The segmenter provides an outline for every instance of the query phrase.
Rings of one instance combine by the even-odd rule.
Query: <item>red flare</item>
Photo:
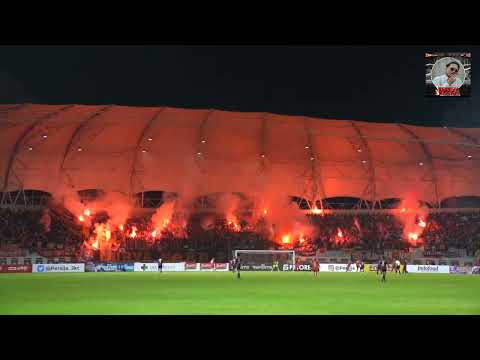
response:
[[[426,222],[424,220],[420,219],[419,222],[419,224],[418,225],[423,228],[427,227],[426,226]]]
[[[86,216],[90,216],[91,214],[90,208],[89,210],[88,208],[84,210],[84,215]]]
[[[418,234],[416,233],[411,232],[410,234],[409,232],[409,238],[416,241],[418,238]]]
[[[80,215],[78,218],[80,222],[84,222],[85,220],[83,216],[84,215]]]
[[[137,228],[134,226],[132,226],[132,230],[130,234],[130,235],[131,238],[135,238],[136,236],[136,232]]]
[[[282,243],[286,244],[290,243],[290,235],[286,234],[288,235],[284,235],[282,238]]]

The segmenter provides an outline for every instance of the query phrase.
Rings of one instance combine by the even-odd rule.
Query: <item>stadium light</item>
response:
[[[146,153],[148,151],[146,149],[142,149],[142,153]]]
[[[206,143],[206,140],[201,140],[202,145],[203,144]]]
[[[153,138],[149,137],[148,140],[149,141],[153,141]]]
[[[310,157],[310,159],[312,162],[315,158],[314,157]]]
[[[265,154],[263,154],[259,155],[263,158],[265,157]]]
[[[76,150],[79,152],[83,151],[84,150],[80,147]]]
[[[421,163],[420,161],[419,166],[423,166],[424,165],[422,161]]]
[[[469,159],[472,158],[472,155],[467,155],[467,159],[468,157]]]
[[[197,155],[200,156],[203,154],[201,152],[197,152]]]
[[[362,160],[362,163],[366,164],[364,163],[368,162],[366,160]]]
[[[305,145],[305,149],[309,149],[309,148],[308,144],[306,147]]]
[[[30,146],[29,148],[28,146],[28,150],[31,151],[34,149]]]
[[[362,149],[358,148],[357,151],[359,153],[363,152],[362,151]]]
[[[47,134],[44,134],[42,137],[45,139],[48,137]]]

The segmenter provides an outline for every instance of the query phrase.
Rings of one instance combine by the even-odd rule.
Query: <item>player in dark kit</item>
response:
[[[237,279],[240,279],[241,262],[241,261],[239,257],[237,257],[236,260],[236,267],[237,275]]]
[[[387,266],[387,262],[384,260],[382,260],[380,268],[382,275],[382,280],[380,281],[385,282],[386,280]]]

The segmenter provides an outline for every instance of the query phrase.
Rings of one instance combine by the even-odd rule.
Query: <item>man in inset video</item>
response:
[[[438,76],[433,79],[432,82],[437,88],[437,95],[460,95],[458,88],[460,88],[463,84],[462,80],[457,77],[460,69],[460,64],[456,61],[450,61],[446,66],[446,74]]]

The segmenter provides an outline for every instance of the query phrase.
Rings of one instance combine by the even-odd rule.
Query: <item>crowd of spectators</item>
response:
[[[480,248],[480,213],[476,212],[467,213],[463,212],[455,213],[432,213],[423,219],[419,215],[415,220],[415,229],[419,238],[410,240],[404,230],[405,224],[400,215],[375,213],[371,214],[333,214],[312,217],[311,221],[316,225],[316,233],[312,240],[316,248],[322,248],[330,250],[349,248],[359,248],[379,253],[387,249],[404,250],[408,248],[421,246],[427,251],[433,251],[439,253],[445,252],[451,249],[465,249],[468,256],[473,256]],[[425,228],[418,226],[421,220],[425,221]],[[343,237],[337,236],[340,230]]]
[[[173,221],[152,235],[152,226],[146,217],[130,218],[122,231],[116,230],[111,233],[117,246],[114,250],[116,260],[146,260],[161,257],[168,260],[206,261],[214,257],[219,261],[226,261],[234,249],[294,249],[300,254],[312,254],[319,250],[356,249],[364,249],[380,254],[387,249],[404,250],[416,246],[423,246],[425,250],[434,253],[445,253],[452,249],[464,249],[467,255],[474,256],[480,248],[480,213],[476,212],[464,213],[432,213],[425,218],[426,225],[413,242],[405,237],[404,225],[399,217],[391,214],[378,212],[366,214],[343,214],[335,213],[322,215],[308,216],[308,221],[315,230],[302,239],[294,238],[289,244],[279,241],[280,234],[272,234],[264,220],[262,224],[248,224],[244,222],[237,225],[229,223],[224,219],[216,219],[207,226],[203,224],[200,217],[185,222]],[[17,252],[35,252],[44,256],[74,256],[78,258],[86,255],[81,250],[82,246],[89,241],[88,234],[79,223],[52,210],[48,215],[51,219],[48,229],[42,221],[45,212],[41,210],[20,210],[8,209],[0,209],[0,251],[12,253]],[[135,228],[135,236],[131,235]]]
[[[47,257],[52,256],[74,256],[82,242],[81,227],[51,211],[46,215],[49,219],[47,227],[42,223],[42,219],[45,215],[45,211],[34,209],[22,209],[2,208],[0,211],[0,252],[8,254],[20,254],[17,256],[22,256],[29,253],[36,253],[39,255]]]

